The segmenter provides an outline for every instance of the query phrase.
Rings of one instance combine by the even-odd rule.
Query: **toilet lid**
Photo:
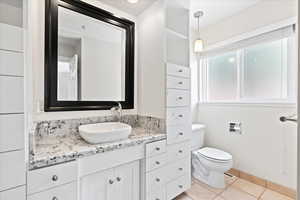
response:
[[[231,155],[228,153],[218,149],[212,148],[211,148],[205,147],[207,148],[203,148],[197,151],[197,153],[202,155],[203,156],[211,159],[223,161],[227,161],[232,160],[232,155]]]

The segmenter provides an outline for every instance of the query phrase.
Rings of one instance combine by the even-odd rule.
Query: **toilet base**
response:
[[[193,177],[201,182],[202,182],[210,186],[215,188],[224,189],[226,187],[225,178],[224,174],[219,172],[215,172],[211,171],[208,175],[204,175],[196,172],[194,171],[192,174]]]

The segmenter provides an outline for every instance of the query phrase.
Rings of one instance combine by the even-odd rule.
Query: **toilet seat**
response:
[[[193,154],[203,157],[208,160],[215,162],[230,162],[232,159],[232,155],[231,155],[228,153],[218,149],[206,147],[207,148],[204,148],[194,151]]]

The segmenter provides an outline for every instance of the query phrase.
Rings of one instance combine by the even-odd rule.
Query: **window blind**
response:
[[[232,43],[232,44],[217,48],[205,51],[200,54],[201,59],[202,58],[213,57],[213,56],[222,54],[228,52],[233,51],[247,47],[262,43],[279,40],[285,38],[292,36],[295,32],[295,24],[287,26],[286,26],[276,30],[258,35],[253,37],[236,42]]]

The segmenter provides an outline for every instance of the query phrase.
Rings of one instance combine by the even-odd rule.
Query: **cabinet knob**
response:
[[[160,151],[160,148],[158,147],[155,148],[156,151]]]
[[[58,176],[57,175],[53,175],[52,177],[52,181],[58,181]]]
[[[180,73],[182,73],[184,71],[180,69],[180,70],[177,71]]]
[[[156,182],[160,182],[160,179],[158,178],[156,178]]]
[[[181,150],[177,151],[180,153],[183,153],[183,151]]]
[[[177,186],[181,189],[183,188],[183,185],[181,185]]]
[[[113,184],[114,182],[114,181],[110,179],[109,182],[109,184]]]
[[[184,98],[180,96],[179,98],[178,96],[178,100],[182,100]]]
[[[177,116],[180,118],[182,118],[184,116],[181,114]]]
[[[160,162],[158,161],[154,162],[158,165],[160,165]]]
[[[120,179],[122,178],[118,177],[115,179],[119,182],[122,180]]]
[[[183,168],[180,168],[177,170],[182,171],[183,171]]]
[[[185,134],[182,132],[180,132],[179,135],[182,136]]]
[[[177,83],[180,85],[182,85],[184,83],[180,81],[180,82]]]
[[[53,200],[58,200],[58,198],[54,196],[52,199]]]
[[[157,200],[161,200],[158,198],[154,199]]]

